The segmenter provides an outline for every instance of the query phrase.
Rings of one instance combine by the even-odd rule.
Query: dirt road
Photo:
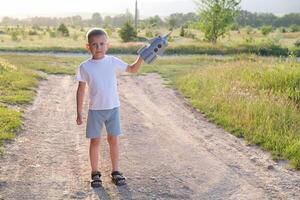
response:
[[[0,160],[0,199],[8,200],[13,199],[146,199],[273,199],[300,199],[300,173],[295,171],[286,169],[285,165],[273,163],[268,154],[255,147],[247,146],[244,142],[210,123],[197,112],[190,107],[175,91],[164,86],[162,79],[158,75],[150,74],[146,76],[133,76],[123,75],[119,77],[119,87],[121,102],[121,115],[124,134],[121,139],[121,169],[127,178],[127,186],[117,187],[112,184],[109,177],[110,167],[106,137],[102,139],[101,168],[103,176],[103,189],[92,189],[89,184],[90,172],[88,156],[88,142],[85,138],[85,127],[75,125],[75,99],[76,83],[71,76],[49,76],[48,80],[41,83],[37,96],[32,106],[29,106],[25,113],[24,128],[15,141],[7,146],[6,154]]]

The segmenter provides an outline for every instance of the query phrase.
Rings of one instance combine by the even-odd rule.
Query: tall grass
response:
[[[37,84],[37,79],[39,76],[31,71],[25,68],[17,67],[16,66],[9,63],[5,60],[1,58],[0,59],[0,89],[1,93],[0,98],[0,102],[10,104],[25,104],[31,102],[33,98],[33,92],[32,88],[36,86]]]
[[[4,140],[9,140],[14,138],[15,136],[15,132],[20,128],[22,124],[21,119],[21,113],[17,111],[10,109],[4,106],[0,106],[0,154],[4,153],[3,152],[3,150],[1,147],[3,143]]]
[[[275,159],[285,158],[290,160],[292,165],[296,168],[300,168],[300,63],[287,61],[275,61],[277,60],[254,58],[256,59],[249,59],[211,65],[201,69],[194,70],[179,77],[176,81],[176,85],[183,94],[190,99],[192,105],[198,108],[209,118],[213,121],[239,137],[243,137],[252,144],[257,144],[270,151]]]

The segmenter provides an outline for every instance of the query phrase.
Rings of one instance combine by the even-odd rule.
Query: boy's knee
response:
[[[99,145],[100,143],[100,138],[93,138],[90,140],[90,144],[93,145]]]
[[[108,134],[107,139],[108,143],[111,144],[117,144],[118,142],[118,136],[113,136]]]

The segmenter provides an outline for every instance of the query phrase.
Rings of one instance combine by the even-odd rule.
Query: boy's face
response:
[[[107,37],[104,35],[102,35],[100,36],[97,35],[95,36],[90,37],[89,43],[87,45],[88,50],[90,51],[93,57],[93,59],[100,59],[104,57],[108,48],[108,44]]]

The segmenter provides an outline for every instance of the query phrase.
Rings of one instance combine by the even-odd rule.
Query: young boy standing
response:
[[[89,106],[86,130],[86,137],[90,139],[90,145],[89,152],[91,168],[92,187],[100,187],[102,183],[101,178],[101,174],[98,168],[99,149],[101,137],[101,130],[104,123],[108,134],[107,139],[109,144],[112,167],[112,174],[111,172],[112,181],[117,185],[125,185],[125,178],[119,170],[118,162],[119,162],[119,136],[121,132],[119,110],[120,104],[117,87],[116,71],[124,71],[134,73],[138,71],[142,63],[143,59],[139,56],[134,63],[130,65],[115,57],[110,55],[106,55],[108,48],[108,35],[103,29],[97,28],[93,28],[87,32],[87,48],[93,57],[81,63],[77,73],[76,78],[79,82],[77,92],[77,117],[76,121],[79,126],[83,123],[82,116],[82,108],[86,84],[88,85],[89,97]]]

